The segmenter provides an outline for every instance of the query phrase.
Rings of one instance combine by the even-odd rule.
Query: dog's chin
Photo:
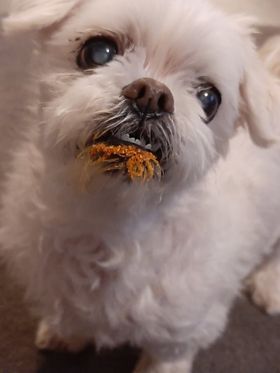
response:
[[[90,175],[81,173],[81,168],[75,161],[74,173],[74,177],[71,184],[74,188],[74,199],[80,204],[84,205],[87,210],[94,211],[99,210],[101,220],[104,215],[108,221],[108,209],[115,213],[119,212],[122,216],[123,221],[130,216],[145,214],[149,214],[156,210],[167,198],[167,186],[164,180],[157,180],[153,179],[148,182],[132,181],[124,174],[120,172],[110,173],[104,173],[99,168],[92,167]],[[172,197],[173,193],[169,190],[168,195]]]
[[[85,197],[90,201],[96,201],[96,199],[105,200],[115,206],[121,204],[123,208],[136,209],[133,211],[148,209],[170,202],[182,193],[187,193],[197,182],[202,176],[192,172],[188,168],[185,163],[171,160],[165,163],[164,168],[160,177],[156,176],[146,180],[139,178],[132,179],[127,173],[122,170],[105,172],[103,168],[93,165],[87,166],[77,158],[74,163],[74,180],[77,197],[82,199]]]

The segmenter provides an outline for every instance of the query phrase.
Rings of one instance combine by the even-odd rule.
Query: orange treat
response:
[[[109,145],[105,143],[99,143],[89,147],[78,157],[81,159],[85,159],[89,161],[88,165],[100,166],[103,172],[121,171],[127,174],[131,180],[139,180],[148,181],[154,178],[160,178],[161,174],[161,167],[155,155],[148,151],[143,150],[135,146],[122,144],[123,145]]]

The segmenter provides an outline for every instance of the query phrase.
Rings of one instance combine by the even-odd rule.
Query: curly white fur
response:
[[[97,346],[115,346],[126,341],[141,347],[152,357],[141,362],[137,372],[186,373],[197,350],[212,343],[223,331],[231,304],[241,288],[241,282],[270,251],[280,235],[279,215],[280,159],[279,132],[280,104],[279,85],[257,56],[244,19],[232,18],[214,9],[205,1],[163,0],[55,0],[49,1],[23,0],[15,2],[14,10],[4,24],[10,41],[16,31],[26,32],[25,37],[36,41],[29,80],[22,83],[29,91],[25,98],[33,103],[32,110],[13,118],[5,111],[0,124],[11,131],[1,144],[1,150],[11,160],[3,166],[3,184],[0,239],[1,252],[13,274],[23,286],[37,313],[54,334],[64,340],[83,339],[94,340]],[[114,113],[123,87],[142,76],[158,79],[171,89],[175,101],[176,159],[170,162],[166,178],[146,185],[125,183],[118,177],[96,174],[88,191],[82,193],[77,185],[76,147],[81,145],[95,128],[101,115]],[[86,74],[77,68],[76,58],[80,45],[92,35],[109,31],[130,42],[128,50],[108,65]],[[193,90],[200,77],[208,78],[222,92],[222,104],[214,120],[207,127],[202,118],[204,114]]]

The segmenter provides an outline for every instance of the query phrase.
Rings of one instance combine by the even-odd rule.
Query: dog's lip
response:
[[[110,145],[120,145],[124,144],[125,145],[129,145],[134,146],[147,151],[147,149],[145,149],[145,147],[135,143],[132,143],[128,141],[121,139],[115,136],[111,135],[112,136],[103,136],[95,140],[93,138],[89,139],[86,145],[89,146],[100,143],[106,143]]]
[[[153,150],[151,146],[151,149],[134,142],[127,141],[112,134],[105,134],[95,138],[94,136],[90,136],[85,145],[87,147],[93,146],[93,145],[101,143],[105,143],[109,145],[126,145],[133,146],[142,150],[148,152],[152,153],[160,162],[161,160],[161,153],[159,149]]]

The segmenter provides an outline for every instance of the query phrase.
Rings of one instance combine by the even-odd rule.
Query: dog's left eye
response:
[[[83,69],[87,69],[92,68],[97,66],[101,66],[106,64],[113,60],[113,59],[118,53],[118,48],[116,44],[112,39],[104,37],[95,37],[90,39],[85,43],[80,52],[77,59],[77,63],[79,67]]]
[[[222,100],[221,94],[218,90],[217,88],[210,84],[206,83],[198,87],[197,93],[197,97],[201,103],[201,104],[206,116],[206,123],[208,123],[212,121],[217,113],[218,110]]]

